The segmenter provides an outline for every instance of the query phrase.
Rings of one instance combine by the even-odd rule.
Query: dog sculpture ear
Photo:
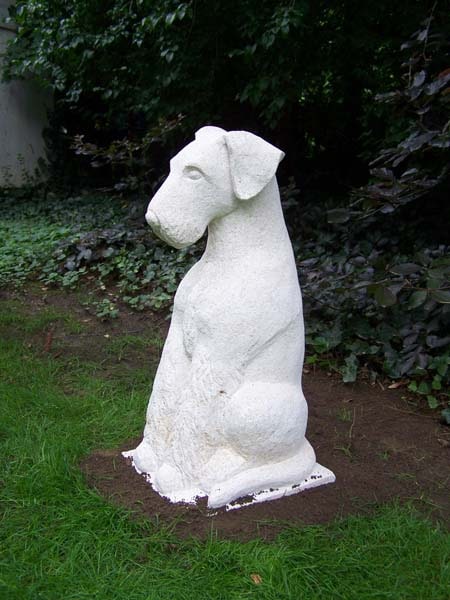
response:
[[[285,155],[282,151],[254,134],[243,131],[230,131],[225,136],[225,141],[228,151],[231,177],[234,193],[239,200],[247,200],[256,196],[269,182],[274,176],[279,164]]]

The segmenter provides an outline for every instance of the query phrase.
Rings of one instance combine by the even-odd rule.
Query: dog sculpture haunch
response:
[[[253,134],[242,131],[227,132],[217,127],[204,127],[197,132],[196,138],[171,160],[170,175],[149,204],[146,219],[156,234],[167,243],[179,249],[194,243],[209,229],[206,252],[183,279],[176,293],[171,324],[155,379],[148,408],[143,440],[136,449],[124,454],[132,457],[135,468],[146,475],[158,492],[173,501],[195,501],[196,497],[208,495],[208,507],[219,507],[250,493],[268,499],[299,491],[311,474],[310,486],[335,480],[333,474],[316,463],[314,450],[306,439],[307,405],[302,392],[301,377],[304,353],[304,333],[301,296],[293,253],[283,217],[275,174],[284,153]]]

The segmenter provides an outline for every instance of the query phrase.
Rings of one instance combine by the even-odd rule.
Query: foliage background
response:
[[[345,381],[353,381],[360,370],[408,381],[434,407],[446,402],[450,367],[449,145],[450,93],[449,26],[447,3],[410,0],[402,2],[341,0],[334,2],[298,0],[286,2],[244,0],[238,4],[229,1],[115,0],[105,6],[93,0],[18,1],[11,12],[19,33],[10,45],[4,74],[6,78],[34,77],[55,91],[55,107],[47,134],[52,186],[61,196],[88,187],[103,188],[141,205],[162,180],[168,159],[199,126],[209,123],[231,129],[249,129],[285,149],[287,156],[280,169],[284,209],[298,259],[305,299],[311,360],[324,364],[337,357]],[[114,279],[126,300],[138,307],[166,305],[180,276],[194,259],[190,252],[175,259],[147,237],[133,214],[112,227],[86,222],[84,230],[56,236],[63,241],[41,272],[44,282],[74,284],[93,269],[99,278],[99,288]],[[27,272],[38,266],[28,260]]]
[[[334,2],[298,0],[286,2],[243,0],[237,9],[235,2],[116,0],[105,6],[92,0],[68,1],[29,0],[17,3],[11,14],[20,28],[9,53],[5,77],[23,77],[31,73],[45,85],[51,85],[56,93],[59,122],[71,135],[84,133],[93,141],[108,141],[125,136],[137,138],[161,119],[170,119],[181,113],[185,116],[180,134],[173,142],[174,146],[183,144],[186,135],[205,123],[217,123],[232,129],[246,128],[268,136],[286,150],[285,173],[296,176],[301,187],[346,193],[348,184],[363,183],[367,173],[365,157],[370,156],[385,138],[385,112],[373,102],[375,94],[391,89],[399,79],[401,66],[397,50],[431,10],[431,4],[417,0],[395,3],[381,0],[362,3],[352,0]],[[440,28],[446,20],[445,2],[433,7],[434,20]]]

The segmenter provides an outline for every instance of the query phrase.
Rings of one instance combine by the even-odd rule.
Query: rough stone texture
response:
[[[204,127],[196,135],[196,139],[171,160],[171,174],[150,203],[146,217],[156,234],[173,247],[181,248],[196,242],[208,228],[207,248],[200,261],[187,273],[176,292],[172,321],[154,383],[147,414],[147,422],[141,444],[125,455],[132,457],[136,470],[146,475],[156,491],[174,501],[194,502],[197,497],[208,496],[208,507],[221,507],[240,497],[283,488],[288,493],[302,489],[301,485],[318,467],[314,451],[305,437],[308,408],[300,385],[304,353],[304,332],[301,296],[293,253],[283,217],[275,174],[283,153],[257,136],[243,131],[226,132],[216,127]],[[323,481],[333,480],[331,473]]]

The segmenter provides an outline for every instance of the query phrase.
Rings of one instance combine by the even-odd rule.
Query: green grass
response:
[[[22,327],[15,337],[0,335],[0,442],[1,450],[0,483],[0,599],[5,600],[192,600],[285,599],[306,600],[343,599],[448,600],[450,587],[450,540],[446,533],[409,509],[396,506],[381,507],[373,517],[356,517],[337,522],[327,527],[286,528],[273,543],[256,540],[246,543],[217,540],[213,535],[207,542],[178,539],[171,530],[148,520],[131,518],[127,511],[111,506],[85,485],[77,466],[79,460],[93,448],[113,447],[125,439],[140,433],[147,399],[149,382],[132,374],[110,379],[92,375],[92,366],[78,361],[58,361],[36,357],[21,339],[27,326],[21,312]],[[4,316],[14,314],[13,306],[0,304],[0,334],[11,329],[14,321]],[[258,586],[252,581],[251,574],[258,574],[263,580]],[[127,343],[139,344],[130,338]]]
[[[125,334],[127,335],[118,336],[111,340],[108,349],[110,353],[116,355],[120,361],[127,351],[134,350],[140,352],[145,351],[151,347],[158,351],[160,353],[163,345],[163,341],[159,335],[155,335],[151,337],[142,335],[140,336],[132,334]]]

